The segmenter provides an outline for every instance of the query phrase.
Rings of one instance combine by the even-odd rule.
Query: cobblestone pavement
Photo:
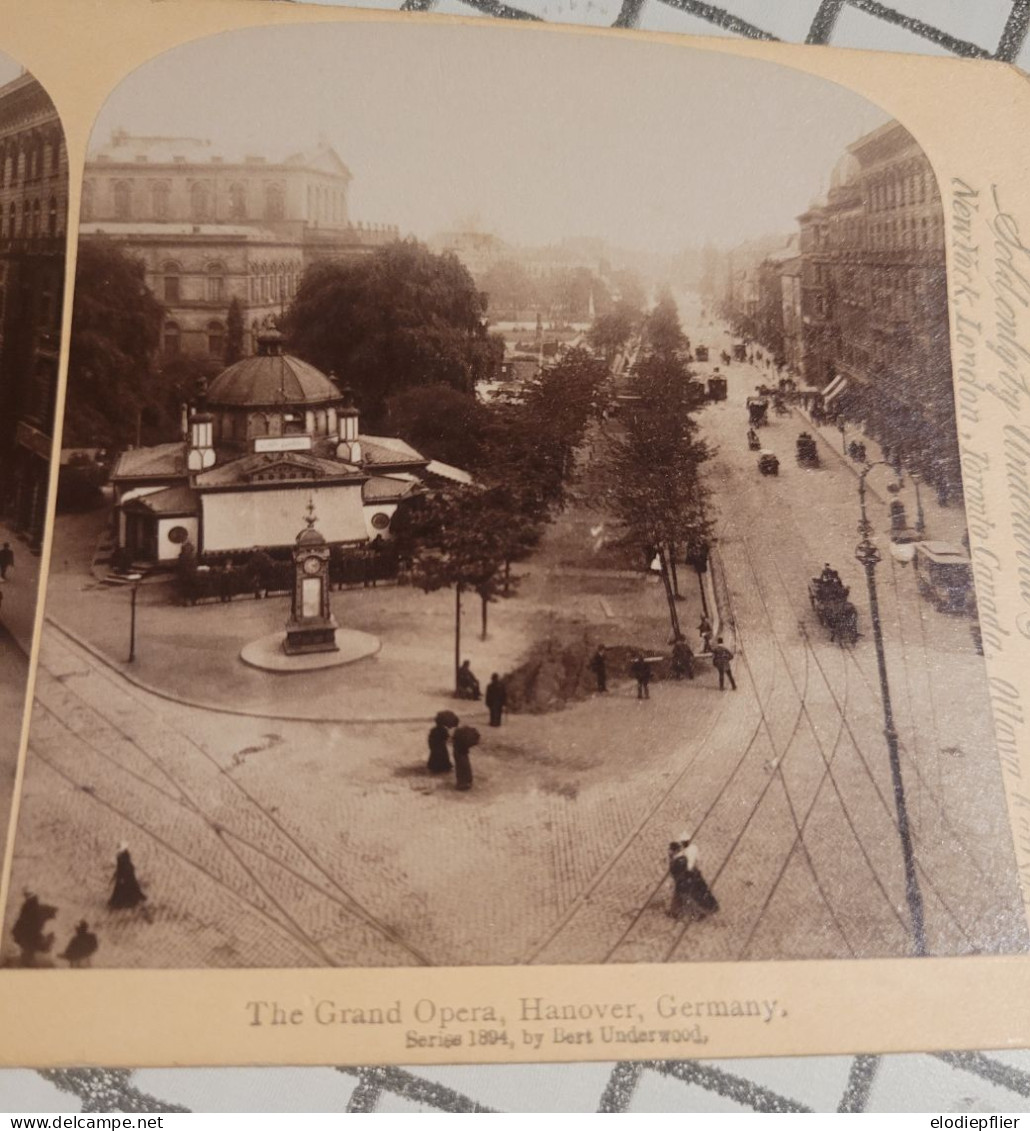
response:
[[[131,685],[119,671],[52,625],[43,646],[11,892],[31,885],[60,908],[59,931],[85,916],[101,933],[100,965],[200,966],[623,962],[901,955],[913,947],[872,643],[865,635],[852,650],[830,644],[808,605],[806,582],[829,559],[841,570],[868,633],[863,577],[853,557],[858,504],[854,476],[827,444],[819,470],[801,470],[790,457],[804,420],[776,418],[762,437],[784,460],[779,478],[760,477],[745,443],[744,401],[760,371],[734,364],[728,402],[705,409],[704,428],[720,448],[712,473],[719,486],[721,560],[736,622],[738,691],[720,692],[710,668],[691,684],[658,684],[645,704],[622,682],[613,694],[543,716],[512,716],[474,752],[476,789],[465,795],[423,772],[426,722],[368,723],[277,721],[190,708]],[[964,620],[941,615],[919,598],[912,575],[885,554],[879,577],[888,659],[931,953],[1010,951],[1027,945],[988,706],[984,670]],[[684,825],[694,830],[722,911],[703,923],[685,926],[668,919],[665,845]],[[538,616],[547,605],[583,622],[601,616],[582,572],[537,569],[495,622],[499,639],[522,639],[504,620]],[[615,576],[625,593],[608,604],[626,631],[661,632],[661,597],[652,581]],[[149,900],[146,917],[105,910],[116,844],[129,841]],[[410,598],[387,590],[368,595],[379,603]],[[873,521],[886,528],[882,504],[873,502]]]

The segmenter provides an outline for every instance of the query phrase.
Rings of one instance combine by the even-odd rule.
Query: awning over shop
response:
[[[824,406],[830,404],[848,388],[848,378],[842,375],[837,375],[822,392]]]

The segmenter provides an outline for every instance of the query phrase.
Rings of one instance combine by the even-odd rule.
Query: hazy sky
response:
[[[504,28],[332,24],[233,32],[179,48],[139,68],[114,92],[99,117],[94,139],[103,143],[119,125],[135,133],[203,137],[229,149],[277,156],[327,139],[352,170],[351,219],[397,225],[423,238],[475,215],[483,228],[516,243],[545,243],[567,236],[600,236],[622,247],[666,251],[706,241],[729,245],[760,234],[795,230],[794,218],[827,186],[830,172],[847,144],[887,119],[881,109],[837,86],[775,65],[654,44],[508,32]]]

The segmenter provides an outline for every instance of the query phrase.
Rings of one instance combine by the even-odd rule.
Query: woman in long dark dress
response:
[[[146,900],[146,896],[138,882],[128,846],[123,844],[119,849],[116,860],[116,867],[113,892],[109,900],[109,908],[114,909],[132,909]]]
[[[429,773],[438,773],[449,772],[452,768],[448,745],[449,732],[447,727],[437,722],[428,733],[429,758],[427,766]]]
[[[473,779],[469,753],[472,747],[479,743],[480,734],[475,728],[464,726],[456,729],[453,738],[453,754],[456,773],[456,789],[465,791],[472,788]]]

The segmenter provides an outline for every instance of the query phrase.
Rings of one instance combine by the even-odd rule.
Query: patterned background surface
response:
[[[316,1068],[0,1071],[0,1110],[62,1112],[256,1111],[455,1112],[504,1111],[905,1112],[1030,1112],[1030,1049],[983,1053],[940,1053],[928,1055],[787,1058],[708,1062],[655,1061],[637,1064],[478,1066],[423,1068]],[[721,6],[697,0],[518,0],[518,6],[492,0],[370,0],[364,6],[531,19],[700,34],[730,35],[857,48],[995,58],[1030,69],[1030,0],[813,0],[726,0]]]

